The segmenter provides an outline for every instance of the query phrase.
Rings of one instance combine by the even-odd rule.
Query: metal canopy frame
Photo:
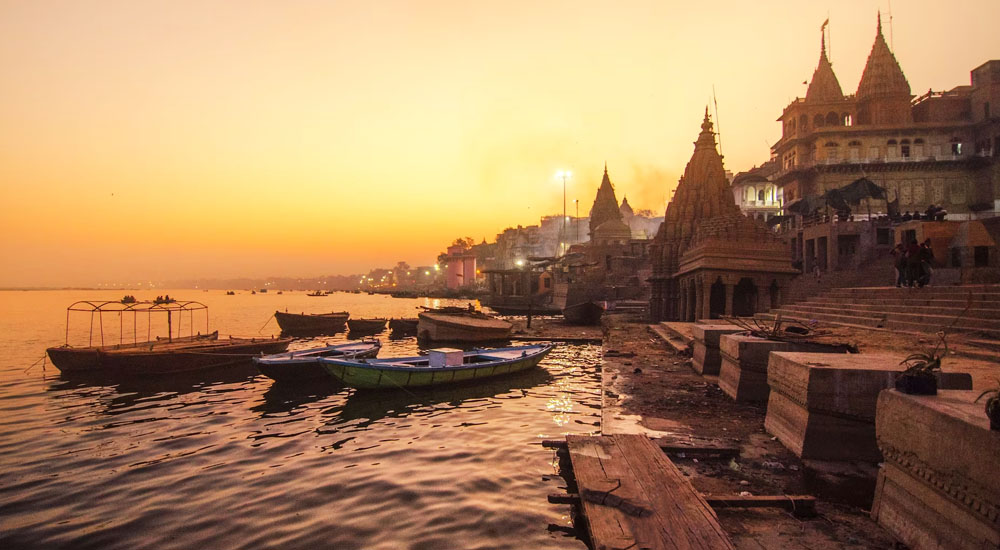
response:
[[[105,345],[103,317],[105,313],[118,315],[120,325],[118,345],[124,345],[124,318],[130,313],[133,321],[133,344],[139,343],[137,336],[137,318],[140,313],[147,313],[147,342],[152,340],[152,314],[165,314],[167,318],[168,333],[167,337],[168,341],[173,340],[173,319],[175,312],[178,317],[178,337],[181,337],[184,314],[188,313],[190,336],[194,337],[194,318],[195,312],[203,311],[205,316],[205,333],[208,333],[209,322],[207,305],[196,301],[164,300],[124,303],[120,301],[95,301],[83,300],[72,303],[67,309],[65,344],[69,345],[70,314],[74,312],[90,314],[90,325],[88,346],[92,347],[94,338],[94,321],[96,315],[99,325],[101,346]]]

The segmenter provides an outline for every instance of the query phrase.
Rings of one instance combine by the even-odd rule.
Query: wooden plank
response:
[[[584,514],[587,518],[591,540],[595,548],[620,548],[635,544],[636,548],[682,550],[734,549],[733,545],[720,527],[712,509],[657,446],[645,436],[620,434],[612,436],[566,436]]]
[[[637,545],[627,515],[619,509],[584,500],[581,507],[587,520],[587,527],[593,547],[597,550],[623,550]],[[603,464],[610,456],[605,449],[607,442],[600,437],[578,436],[568,435],[567,440],[572,464],[578,487],[593,490],[606,490],[611,488],[614,484]]]
[[[662,530],[667,533],[673,545],[666,548],[699,550],[734,549],[733,545],[719,524],[714,511],[674,464],[660,451],[659,447],[646,437],[635,434],[619,434],[614,437],[635,478],[644,488],[655,511],[654,517],[659,523]]]

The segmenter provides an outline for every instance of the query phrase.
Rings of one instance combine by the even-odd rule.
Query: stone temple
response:
[[[654,321],[672,320],[692,321],[730,315],[748,316],[778,306],[783,289],[798,271],[791,266],[788,248],[764,223],[744,215],[736,203],[717,147],[713,126],[706,107],[702,130],[695,144],[695,150],[679,182],[651,248],[652,264],[650,315]]]

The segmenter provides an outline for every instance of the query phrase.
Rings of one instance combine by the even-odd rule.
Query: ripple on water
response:
[[[585,548],[580,541],[546,529],[549,524],[567,525],[566,508],[546,503],[546,493],[558,491],[562,480],[553,476],[553,452],[539,447],[539,439],[595,430],[600,417],[599,346],[559,347],[537,369],[475,385],[404,392],[360,392],[329,382],[301,385],[279,385],[251,370],[145,380],[105,380],[29,375],[0,382],[0,522],[0,547],[93,548],[327,548],[352,549]],[[413,341],[392,344],[395,356],[413,352]]]

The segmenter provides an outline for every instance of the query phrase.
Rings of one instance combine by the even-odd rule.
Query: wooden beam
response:
[[[815,515],[815,497],[807,495],[779,495],[757,496],[721,495],[703,495],[704,499],[714,508],[718,509],[725,508],[780,508],[791,512],[800,517],[809,517]]]
[[[575,493],[553,493],[548,495],[548,502],[555,504],[566,504],[579,505],[581,501],[579,495]]]
[[[684,444],[666,440],[658,439],[653,440],[663,451],[669,454],[678,454],[683,453],[687,455],[695,455],[700,458],[704,456],[716,456],[720,458],[731,458],[738,457],[740,452],[739,447],[725,446],[699,446]],[[541,445],[545,448],[558,449],[566,449],[566,440],[543,440]]]

